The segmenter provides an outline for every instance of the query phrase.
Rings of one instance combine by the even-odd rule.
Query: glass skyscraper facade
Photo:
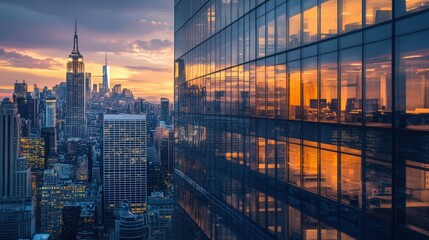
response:
[[[429,2],[425,0],[195,0],[175,0],[175,129],[176,141],[175,170],[176,196],[181,214],[178,234],[194,239],[429,239]]]

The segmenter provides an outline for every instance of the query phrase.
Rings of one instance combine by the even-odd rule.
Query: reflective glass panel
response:
[[[345,154],[341,154],[341,202],[345,204],[357,207],[362,207],[362,187],[361,166],[361,157]]]
[[[322,1],[321,6],[321,39],[323,39],[334,36],[337,34],[337,19],[338,21],[337,12],[337,0],[325,0],[327,1]]]
[[[318,111],[318,92],[317,69],[317,60],[314,56],[314,58],[306,59],[302,61],[303,67],[302,75],[303,99],[303,119],[307,121],[317,121]]]
[[[378,24],[379,23],[390,20],[392,16],[392,1],[390,0],[366,0],[366,25]]]
[[[364,109],[367,125],[390,126],[392,117],[392,90],[391,67],[391,44],[390,40],[376,43],[365,46],[366,66],[365,73],[366,87],[364,105]]]
[[[303,43],[310,43],[318,40],[318,15],[317,0],[305,0],[303,4]]]
[[[300,1],[288,1],[288,31],[289,29],[288,38],[288,47],[291,48],[299,46],[301,42],[301,18],[300,5]]]
[[[341,122],[352,124],[362,123],[362,59],[361,46],[341,51],[340,55],[341,61]]]
[[[341,0],[341,7],[342,5],[341,14],[342,30],[343,32],[347,32],[359,29],[362,27],[362,0]]]

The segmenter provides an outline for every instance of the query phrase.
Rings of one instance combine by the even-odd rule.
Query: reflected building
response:
[[[429,121],[429,6],[426,0],[405,1],[333,0],[282,0],[226,1],[216,0],[194,1],[175,0],[175,132],[176,142],[175,171],[176,197],[182,211],[180,224],[185,225],[178,234],[193,239],[390,239],[395,238],[424,239],[429,237],[429,169],[428,165]]]

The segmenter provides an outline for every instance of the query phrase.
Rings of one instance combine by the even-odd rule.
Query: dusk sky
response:
[[[24,0],[0,0],[0,99],[4,97],[10,97],[13,91],[13,83],[17,80],[26,80],[29,86],[29,90],[33,91],[33,84],[37,84],[40,89],[46,86],[51,87],[61,82],[65,82],[67,58],[73,48],[74,21],[77,17],[79,42],[79,49],[84,58],[86,72],[92,72],[92,83],[100,83],[105,51],[108,55],[108,63],[111,67],[111,87],[116,84],[122,84],[122,88],[128,88],[132,90],[135,97],[142,97],[150,101],[159,101],[160,97],[173,98],[173,0],[127,0],[123,1],[113,0],[79,0],[69,1],[47,0],[32,1]]]

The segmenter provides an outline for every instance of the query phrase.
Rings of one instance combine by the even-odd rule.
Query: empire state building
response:
[[[75,21],[75,29],[73,50],[69,56],[67,66],[66,82],[67,84],[67,100],[66,105],[65,128],[65,139],[78,137],[79,138],[86,138],[87,134],[86,112],[85,93],[85,73],[84,62],[83,57],[79,51],[78,43],[77,26]]]

